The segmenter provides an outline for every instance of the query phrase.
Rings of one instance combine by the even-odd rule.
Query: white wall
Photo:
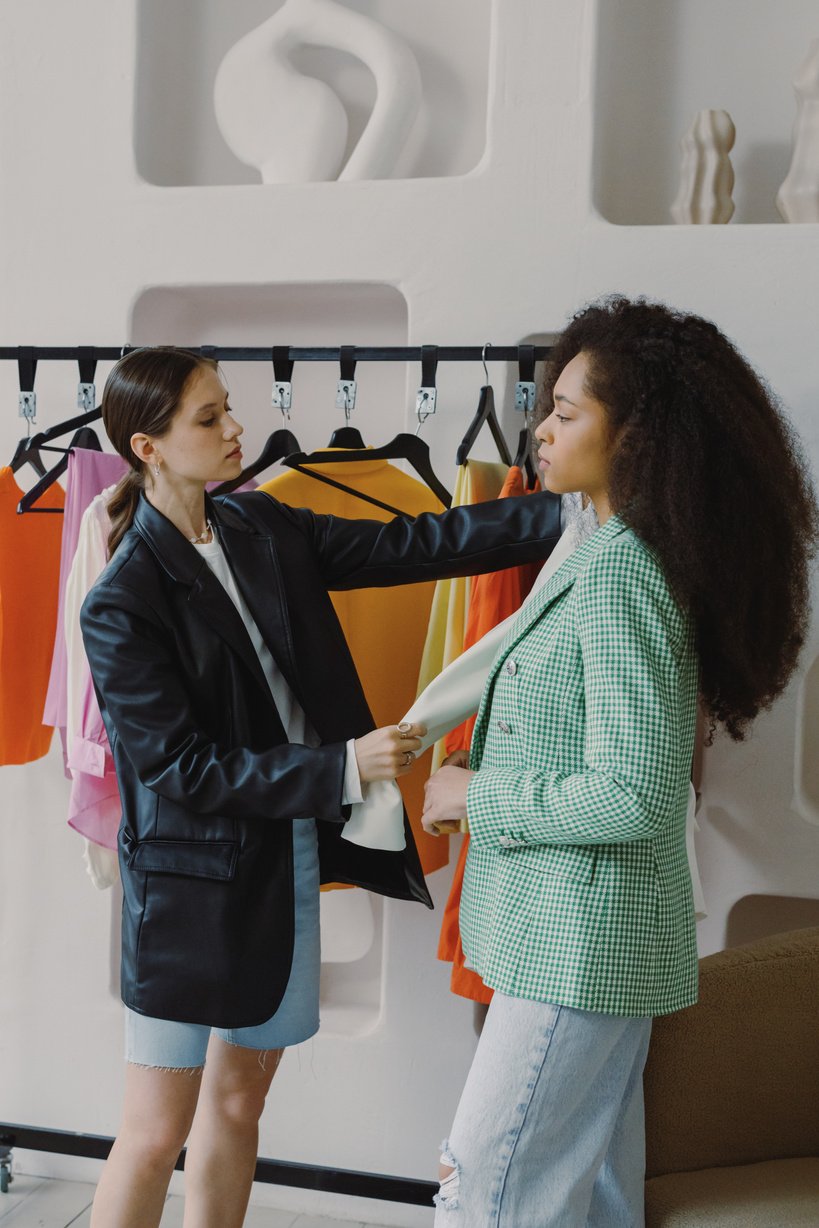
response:
[[[766,224],[703,228],[632,224],[662,219],[634,212],[629,140],[614,121],[618,112],[667,111],[662,76],[621,70],[625,46],[612,35],[613,0],[602,0],[604,45],[596,47],[596,8],[589,0],[496,0],[469,22],[464,4],[425,5],[424,18],[440,25],[416,36],[427,71],[443,74],[450,55],[474,104],[456,111],[463,138],[428,146],[429,169],[403,180],[266,187],[245,181],[224,149],[188,150],[183,168],[170,165],[187,140],[217,141],[210,120],[179,119],[185,98],[170,98],[166,122],[182,124],[182,135],[160,131],[162,95],[146,100],[146,84],[161,78],[160,46],[189,55],[214,34],[213,6],[145,4],[139,24],[136,0],[80,0],[73,4],[6,0],[0,23],[0,344],[120,344],[125,341],[288,343],[507,343],[557,329],[576,305],[604,291],[644,292],[715,318],[780,391],[816,463],[819,458],[816,227]],[[81,869],[79,839],[65,827],[66,786],[55,746],[46,760],[0,773],[0,968],[0,1119],[104,1134],[116,1131],[121,1084],[120,1008],[109,988],[112,900],[95,892]],[[474,1046],[471,1005],[447,993],[447,970],[434,959],[440,912],[385,902],[380,1016],[370,1030],[351,1036],[327,1029],[284,1064],[263,1122],[261,1150],[264,1155],[430,1178]],[[702,953],[724,946],[730,912],[743,896],[815,897],[819,803],[813,778],[794,780],[797,742],[808,761],[816,729],[798,730],[799,683],[819,654],[815,630],[798,678],[742,747],[720,742],[706,753],[700,855],[710,915],[700,928]],[[438,471],[446,478],[483,374],[479,367],[443,370],[441,410],[426,428]],[[362,430],[376,442],[409,422],[418,371],[362,372]],[[778,29],[805,34],[804,5],[754,6],[755,21],[766,21],[767,74],[787,94],[795,65],[793,39],[773,37]],[[307,447],[324,442],[335,424],[334,373],[296,376],[298,434]],[[42,363],[37,378],[42,426],[71,413],[76,374],[69,366]],[[263,439],[273,425],[265,379],[242,371],[242,412],[252,441]],[[14,364],[0,364],[0,451],[9,456],[19,435]],[[712,78],[686,50],[680,72],[688,104],[714,106]],[[748,43],[739,37],[723,41],[727,77],[754,81]],[[720,6],[692,2],[665,6],[692,30]],[[406,26],[417,6],[384,3],[366,10]],[[323,1206],[322,1200],[293,1190],[270,1191],[282,1206]],[[819,669],[813,669],[803,705],[809,714],[819,706]],[[636,164],[655,200],[668,195],[668,184]],[[188,65],[179,72],[204,107],[204,87]],[[264,14],[249,2],[236,6],[247,29]],[[446,897],[448,870],[429,880],[437,904]],[[673,119],[662,119],[662,151],[678,139]],[[790,139],[783,107],[775,141]],[[363,1218],[362,1206],[349,1199],[350,1215]],[[494,370],[501,400],[506,372]],[[167,7],[168,47],[159,27]],[[47,1157],[40,1170],[65,1170]]]

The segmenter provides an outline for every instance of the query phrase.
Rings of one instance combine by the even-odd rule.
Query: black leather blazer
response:
[[[208,516],[215,525],[239,587],[272,654],[322,742],[316,749],[289,743],[241,616],[206,563],[173,524],[142,497],[133,525],[83,605],[80,625],[117,771],[123,809],[119,848],[124,893],[121,978],[123,1001],[135,1011],[158,1017],[228,1027],[258,1024],[274,1014],[286,986],[294,947],[292,822],[310,816],[317,820],[322,881],[350,882],[390,896],[431,903],[409,826],[406,849],[399,854],[365,849],[339,838],[350,809],[341,805],[347,741],[375,727],[327,590],[388,585],[493,570],[548,555],[559,535],[559,498],[538,494],[388,522],[350,521],[288,507],[259,492],[208,502]]]

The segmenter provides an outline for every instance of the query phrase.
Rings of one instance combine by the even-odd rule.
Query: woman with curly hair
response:
[[[468,961],[495,993],[441,1163],[436,1228],[631,1227],[643,1224],[644,1139],[642,1077],[653,1016],[688,1007],[697,997],[697,947],[684,831],[698,701],[712,724],[738,740],[784,688],[795,666],[809,620],[809,565],[817,538],[819,511],[796,436],[764,382],[712,322],[658,304],[613,297],[579,311],[557,341],[542,391],[546,415],[536,430],[544,486],[555,494],[581,490],[592,500],[601,526],[563,564],[523,608],[502,645],[485,690],[469,758],[454,757],[428,781],[424,819],[427,830],[451,831],[466,815],[471,838],[461,906],[462,940]]]

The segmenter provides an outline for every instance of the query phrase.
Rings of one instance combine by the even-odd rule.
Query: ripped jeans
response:
[[[643,1195],[645,1148],[642,1078],[652,1019],[618,1017],[511,997],[495,992],[449,1138],[442,1146],[441,1163],[453,1167],[436,1197],[435,1228],[640,1228],[644,1224]]]

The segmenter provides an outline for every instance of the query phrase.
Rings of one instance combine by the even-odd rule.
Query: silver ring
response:
[[[412,750],[408,750],[404,752],[404,766],[408,766],[414,762],[415,758],[415,754]]]
[[[402,722],[397,725],[396,728],[400,735],[403,737],[411,736],[412,724],[409,722]]]

